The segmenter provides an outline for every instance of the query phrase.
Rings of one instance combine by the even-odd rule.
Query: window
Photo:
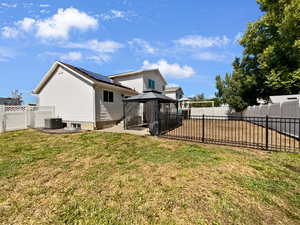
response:
[[[289,97],[286,99],[291,100],[297,100],[297,97]]]
[[[113,102],[114,100],[114,96],[113,92],[105,90],[103,92],[103,101],[106,102]]]
[[[148,89],[155,89],[155,81],[150,79],[148,79]]]
[[[71,127],[76,129],[80,129],[81,128],[81,124],[77,123],[71,123]]]

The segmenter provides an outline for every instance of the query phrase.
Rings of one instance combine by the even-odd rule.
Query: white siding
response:
[[[60,117],[64,120],[73,121],[91,122],[95,122],[94,102],[94,88],[90,85],[75,75],[59,66],[53,76],[48,82],[43,89],[39,95],[38,100],[40,106],[55,106],[55,116]]]
[[[121,77],[114,78],[114,81],[117,83],[135,90],[140,93],[142,93],[144,89],[143,83],[143,79],[141,74],[136,74],[138,75],[133,75]]]
[[[164,88],[165,84],[163,80],[159,74],[153,71],[147,71],[149,72],[144,72],[143,75],[143,79],[144,83],[143,86],[143,90],[148,90],[148,80],[150,79],[155,81],[155,90],[162,92],[164,91]]]
[[[239,113],[235,113],[235,111],[231,109],[227,106],[223,106],[221,107],[192,107],[191,110],[191,115],[194,116],[199,116],[203,115],[212,116],[241,116],[241,114]]]
[[[122,85],[130,88],[135,90],[140,93],[142,93],[144,91],[148,90],[148,79],[154,80],[155,82],[155,90],[162,92],[163,92],[165,84],[163,80],[159,74],[157,72],[153,71],[148,71],[136,75],[132,75],[121,77],[117,77],[113,78],[115,82]]]
[[[97,88],[95,89],[96,103],[96,121],[111,121],[118,120],[122,119],[123,115],[123,109],[122,94],[123,93],[107,89]],[[105,90],[112,91],[114,94],[114,102],[112,103],[104,102],[103,99],[103,91]]]
[[[165,95],[171,98],[176,99],[177,99],[176,96],[176,92],[169,92],[165,93]]]

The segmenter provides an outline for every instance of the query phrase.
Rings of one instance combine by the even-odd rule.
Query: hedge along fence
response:
[[[25,129],[29,127],[36,128],[44,127],[45,126],[44,119],[54,117],[55,113],[55,111],[54,107],[46,106],[10,106],[0,105],[0,132],[16,130]]]

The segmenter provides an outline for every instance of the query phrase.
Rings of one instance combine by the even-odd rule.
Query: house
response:
[[[0,97],[0,105],[20,105],[20,103],[21,103],[19,99],[7,97],[6,98],[4,97]]]
[[[178,87],[169,87],[164,90],[165,95],[176,100],[178,100],[182,98],[184,94],[183,91],[181,87],[177,86]]]
[[[190,109],[190,104],[188,103],[192,100],[191,99],[187,97],[183,97],[178,100],[179,104],[179,109],[186,110]]]
[[[158,70],[142,70],[107,76],[96,73],[68,64],[62,62],[56,61],[40,82],[34,91],[38,96],[37,104],[40,106],[55,106],[55,113],[56,117],[60,117],[70,126],[79,126],[83,129],[99,129],[112,126],[116,124],[123,119],[123,98],[136,95],[150,89],[161,91],[165,88],[166,82]]]
[[[295,94],[293,95],[284,95],[270,96],[270,99],[271,103],[280,103],[290,101],[300,100],[300,94]]]
[[[134,71],[107,76],[111,79],[116,83],[130,88],[140,93],[147,91],[155,90],[156,91],[163,92],[167,83],[165,79],[163,77],[158,69],[153,69],[149,70],[146,70]]]
[[[292,95],[283,95],[269,96],[269,101],[265,100],[266,99],[259,98],[257,99],[257,103],[260,105],[265,105],[269,103],[273,104],[277,103],[281,103],[285,102],[294,101],[300,100],[300,94],[294,94]]]

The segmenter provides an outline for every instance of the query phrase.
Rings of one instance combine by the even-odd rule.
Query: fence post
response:
[[[203,113],[202,120],[202,141],[204,144],[205,140],[205,133],[204,135],[205,129],[205,122],[204,124],[205,119],[205,115]]]
[[[266,115],[266,127],[265,125],[266,129],[266,150],[268,150],[268,138],[269,140],[268,135],[269,128],[268,119],[268,115]]]
[[[28,116],[29,109],[28,111],[29,106],[25,106],[25,113],[24,111],[25,115],[25,124],[24,128],[26,129],[28,124],[29,118],[28,119],[29,115]]]
[[[298,148],[300,151],[300,120],[299,118],[298,127]],[[295,131],[295,133],[296,133],[296,132]]]
[[[5,110],[4,106],[5,107],[4,105],[0,105],[0,133],[5,131],[5,122],[4,124],[5,116]]]
[[[126,127],[126,103],[123,98],[123,128],[125,131]]]

